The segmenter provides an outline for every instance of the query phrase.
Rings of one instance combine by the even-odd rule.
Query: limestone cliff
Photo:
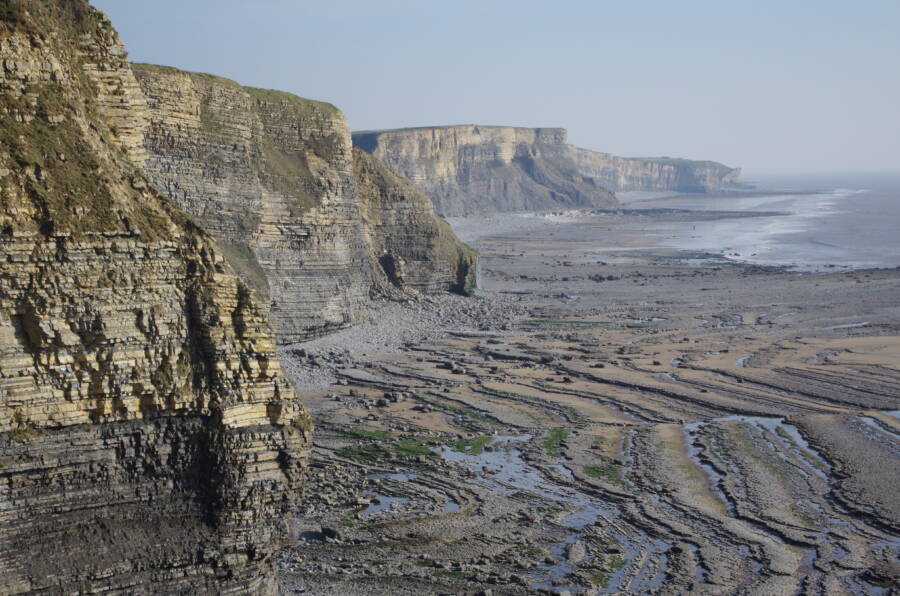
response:
[[[626,158],[579,148],[571,147],[570,152],[581,174],[592,177],[600,184],[615,191],[636,191],[711,192],[738,186],[741,172],[740,168],[732,168],[713,161],[702,161],[672,158]]]
[[[737,183],[741,171],[714,162],[661,158],[624,158],[574,147],[566,143],[567,131],[558,128],[540,129],[487,126],[462,125],[456,126],[376,131],[354,133],[353,138],[356,145],[379,158],[427,192],[439,213],[448,216],[504,211],[528,211],[578,207],[616,208],[617,204],[611,192],[633,190],[670,190],[684,192],[703,192],[717,190]]]
[[[474,285],[476,260],[474,251],[457,240],[449,224],[440,218],[434,217],[431,202],[427,195],[407,180],[398,175],[373,156],[354,147],[353,151],[354,171],[358,187],[361,217],[373,244],[373,253],[377,255],[383,270],[394,285],[401,288],[412,288],[425,294],[448,290],[463,294],[470,293]]]
[[[301,492],[310,440],[310,420],[282,374],[266,318],[246,285],[233,273],[213,240],[155,189],[135,163],[143,161],[144,104],[119,39],[106,17],[82,0],[3,0],[0,4],[0,392],[0,580],[3,593],[62,592],[274,592],[273,558]]]
[[[135,65],[135,71],[150,108],[145,148],[149,156],[144,165],[158,186],[216,237],[241,276],[270,304],[270,316],[281,343],[295,342],[350,325],[365,315],[372,295],[403,296],[412,291],[442,291],[459,288],[458,277],[470,270],[470,257],[446,226],[437,220],[428,202],[399,188],[394,176],[372,176],[379,168],[353,156],[350,132],[343,115],[333,106],[281,92],[243,87],[220,77],[149,65]],[[355,168],[367,176],[362,193],[358,192]],[[383,182],[395,185],[390,189],[372,187]],[[405,261],[404,275],[396,276],[398,266]]]
[[[379,158],[389,166],[424,190],[431,198],[438,214],[452,216],[491,212],[532,211],[586,207],[615,208],[617,204],[612,193],[598,185],[592,178],[581,175],[566,150],[565,130],[464,125],[460,126],[354,133],[355,145]]]

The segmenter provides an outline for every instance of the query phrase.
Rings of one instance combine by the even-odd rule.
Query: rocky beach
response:
[[[543,23],[528,35],[540,55],[525,59],[524,36],[505,12],[482,40],[503,42],[502,51],[482,52],[458,37],[476,38],[478,19],[421,18],[386,33],[419,9],[467,12],[466,4],[406,3],[395,8],[308,3],[129,3],[94,0],[122,18],[139,54],[241,78],[132,61],[112,20],[86,0],[0,0],[0,594],[312,594],[316,595],[685,594],[895,594],[900,581],[900,239],[900,177],[866,174],[857,182],[765,190],[741,181],[741,168],[706,159],[708,149],[730,163],[736,155],[700,133],[731,136],[745,115],[730,108],[721,123],[687,114],[698,97],[690,72],[728,75],[733,65],[713,70],[693,59],[668,65],[691,101],[673,110],[673,83],[644,74],[663,65],[656,50],[649,68],[627,69],[667,93],[627,90],[607,69],[597,98],[568,88],[596,65],[587,51],[567,52],[548,77],[532,60],[558,48]],[[705,159],[621,156],[571,145],[567,128],[532,126],[544,120],[580,125],[571,136],[613,149],[674,150]],[[524,79],[528,85],[498,109],[472,112],[490,123],[435,126]],[[339,97],[355,121],[370,108],[369,126],[422,126],[356,132],[337,106],[259,84]],[[437,35],[416,46],[411,36],[438,23],[447,56],[415,68],[404,61],[441,49]],[[490,72],[483,97],[473,69],[503,54],[523,64]],[[632,56],[634,26],[625,50],[593,52],[620,61]],[[767,134],[759,156],[784,167]],[[382,44],[409,43],[393,60]],[[547,3],[546,8],[572,26],[572,15]],[[599,19],[595,3],[581,3],[580,13]],[[626,98],[629,110],[609,110],[616,98]],[[604,39],[593,29],[577,43]],[[591,107],[576,118],[579,97]]]
[[[898,269],[856,270],[814,274],[729,261],[721,255],[654,248],[634,235],[634,226],[773,216],[766,214],[652,210],[504,215],[451,219],[458,236],[479,249],[481,288],[474,298],[442,297],[386,306],[366,324],[314,342],[283,347],[280,355],[288,375],[305,391],[317,427],[309,479],[310,496],[296,516],[298,543],[281,554],[278,577],[285,593],[334,594],[729,593],[888,593],[898,580],[897,438],[900,431]]]

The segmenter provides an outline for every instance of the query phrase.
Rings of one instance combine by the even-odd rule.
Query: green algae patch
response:
[[[344,447],[336,451],[338,456],[363,461],[372,461],[395,457],[425,457],[434,458],[438,457],[431,449],[428,444],[431,439],[419,437],[404,437],[398,438],[386,431],[376,431],[360,429],[342,431],[345,436],[362,441],[357,444]]]
[[[623,485],[624,483],[621,477],[621,466],[613,464],[604,464],[602,465],[589,465],[583,467],[583,472],[589,477],[597,479],[602,479],[614,484]]]
[[[562,428],[552,428],[548,433],[543,442],[544,449],[548,456],[554,457],[558,457],[561,444],[569,435],[569,430]]]
[[[459,440],[453,443],[452,445],[457,451],[472,455],[478,455],[482,453],[484,448],[493,438],[489,436],[480,436],[475,438]]]

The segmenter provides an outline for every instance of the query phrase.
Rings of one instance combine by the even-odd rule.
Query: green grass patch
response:
[[[606,464],[602,465],[590,465],[583,468],[584,473],[591,478],[602,479],[612,483],[622,485],[624,483],[621,477],[621,466],[613,464]]]
[[[536,559],[545,555],[546,551],[538,546],[532,545],[522,545],[517,549],[519,553],[527,557]]]
[[[343,432],[346,436],[365,441],[365,443],[344,447],[336,451],[337,455],[347,458],[366,461],[394,456],[416,456],[437,457],[427,444],[430,439],[415,437],[410,437],[395,439],[389,432],[383,431],[361,430],[348,430]]]
[[[391,449],[398,454],[410,456],[416,456],[437,457],[426,444],[427,439],[409,438],[392,443],[387,444]]]
[[[43,431],[41,429],[28,425],[23,425],[21,426],[16,426],[9,431],[9,436],[13,441],[21,443],[26,443],[43,435]]]
[[[473,455],[477,455],[482,453],[484,446],[488,444],[493,438],[489,436],[480,436],[475,438],[459,440],[451,444],[458,451]]]
[[[15,0],[0,0],[0,20],[11,24],[24,22],[24,12],[20,5]]]
[[[552,457],[558,457],[560,445],[569,435],[569,431],[564,428],[554,428],[549,431],[543,442],[546,454]]]
[[[291,105],[301,117],[314,117],[321,114],[329,118],[337,115],[338,109],[333,105],[329,103],[301,97],[288,92],[282,91],[244,86],[244,90],[257,100],[273,103],[285,103]]]
[[[608,565],[613,571],[617,570],[622,567],[625,563],[624,558],[620,555],[615,555],[610,558]]]

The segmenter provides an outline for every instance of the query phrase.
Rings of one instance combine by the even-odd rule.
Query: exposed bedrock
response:
[[[397,174],[372,155],[354,147],[353,152],[353,167],[358,190],[360,215],[371,242],[370,252],[378,258],[381,268],[391,283],[401,289],[408,288],[424,293],[435,293],[449,290],[455,293],[468,295],[474,290],[476,269],[476,252],[457,239],[448,223],[435,215],[429,197],[410,182]]]
[[[463,246],[412,187],[372,159],[354,157],[349,128],[343,115],[334,106],[281,92],[244,87],[223,78],[149,65],[135,65],[135,72],[148,102],[150,126],[145,136],[148,158],[144,165],[158,187],[213,234],[240,275],[269,306],[271,320],[280,343],[292,343],[348,326],[364,317],[373,296],[404,297],[420,292],[450,291],[465,286],[458,278],[474,277],[474,253]]]
[[[438,213],[449,216],[515,211],[543,211],[564,208],[617,208],[614,191],[643,190],[663,190],[698,192],[718,190],[737,183],[741,171],[714,162],[661,158],[624,158],[577,148],[567,144],[567,130],[559,128],[520,128],[493,126],[460,125],[453,126],[359,132],[353,134],[354,144],[380,159],[428,193]]]
[[[3,592],[274,592],[273,558],[288,536],[287,523],[301,496],[311,432],[310,419],[281,372],[265,313],[225,260],[214,240],[158,192],[136,164],[143,161],[144,104],[119,39],[106,17],[82,0],[22,0],[4,3],[0,12],[0,365],[0,580]]]
[[[615,191],[647,191],[712,192],[739,186],[741,168],[732,168],[717,162],[664,157],[654,158],[639,158],[621,157],[605,153],[569,146],[569,152],[580,174],[594,178],[600,185]]]
[[[576,164],[568,157],[564,129],[538,129],[464,125],[458,126],[356,133],[353,138],[357,146],[374,155],[424,190],[431,198],[438,213],[445,216],[454,216],[496,212],[529,211],[587,207],[614,208],[617,204],[611,192],[577,173]]]

